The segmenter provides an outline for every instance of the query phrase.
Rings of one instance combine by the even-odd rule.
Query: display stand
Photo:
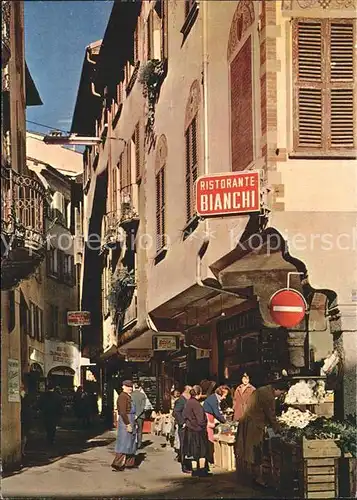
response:
[[[216,466],[228,471],[232,471],[236,470],[234,449],[235,437],[230,435],[217,434],[219,435],[214,436],[214,462]]]

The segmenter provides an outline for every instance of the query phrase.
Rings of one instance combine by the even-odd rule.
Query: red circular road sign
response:
[[[269,307],[271,316],[274,322],[279,325],[287,328],[296,326],[301,322],[305,315],[307,306],[304,297],[298,291],[290,289],[282,289],[278,291],[271,297]]]

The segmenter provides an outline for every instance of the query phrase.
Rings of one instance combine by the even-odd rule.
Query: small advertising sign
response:
[[[151,358],[153,355],[153,351],[149,349],[128,349],[126,353],[126,356],[129,362],[148,362]]]
[[[87,311],[69,311],[67,314],[67,322],[68,326],[90,326],[91,324],[91,313]]]
[[[196,183],[196,210],[198,215],[205,217],[228,215],[257,212],[260,212],[260,180],[258,171],[245,171],[240,173],[235,172],[207,175],[199,177]]]
[[[7,375],[8,381],[8,402],[20,402],[20,368],[19,361],[14,359],[8,359],[7,365],[8,371]]]
[[[153,337],[153,350],[160,351],[168,351],[177,350],[179,347],[179,337],[177,336],[159,336],[159,335]]]

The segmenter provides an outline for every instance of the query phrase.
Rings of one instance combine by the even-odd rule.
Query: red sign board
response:
[[[67,314],[67,322],[68,326],[87,326],[91,325],[91,316],[90,312],[86,311],[69,311]]]
[[[270,310],[270,314],[274,322],[279,325],[287,328],[291,328],[299,324],[304,318],[306,311],[306,302],[303,296],[298,291],[290,289],[283,289],[278,291],[271,297],[269,306]]]
[[[246,171],[238,173],[234,172],[229,173],[208,175],[199,177],[196,183],[196,210],[198,215],[206,217],[213,216],[258,212],[260,211],[260,183],[258,171]]]

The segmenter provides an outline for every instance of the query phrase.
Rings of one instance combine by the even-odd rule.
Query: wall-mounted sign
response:
[[[199,177],[196,183],[196,208],[197,214],[204,217],[228,215],[245,213],[260,212],[260,180],[258,171],[245,171],[240,173],[232,172],[228,173],[207,175]]]
[[[153,350],[158,351],[167,351],[178,350],[179,348],[179,336],[177,336],[171,335],[173,336],[166,335],[168,336],[164,336],[156,335],[158,336],[153,336]]]
[[[197,360],[210,358],[210,350],[203,349],[199,349],[197,350],[196,351],[196,358]]]
[[[299,324],[303,319],[305,315],[307,306],[304,298],[300,292],[292,289],[283,289],[278,291],[271,297],[269,307],[271,316],[274,322],[279,325],[287,328],[291,328]]]
[[[68,343],[52,340],[45,340],[45,370],[46,374],[54,368],[61,367],[67,367],[76,372],[79,368],[80,362],[80,355],[78,347],[74,345],[66,344]]]
[[[150,349],[128,349],[126,352],[126,356],[128,361],[131,362],[147,362],[150,360],[153,355],[153,351]]]
[[[20,402],[20,374],[19,361],[14,359],[8,359],[7,367],[8,369],[7,377],[8,379],[8,402]]]
[[[67,322],[68,326],[90,326],[91,324],[91,313],[87,311],[69,311],[67,314]]]

